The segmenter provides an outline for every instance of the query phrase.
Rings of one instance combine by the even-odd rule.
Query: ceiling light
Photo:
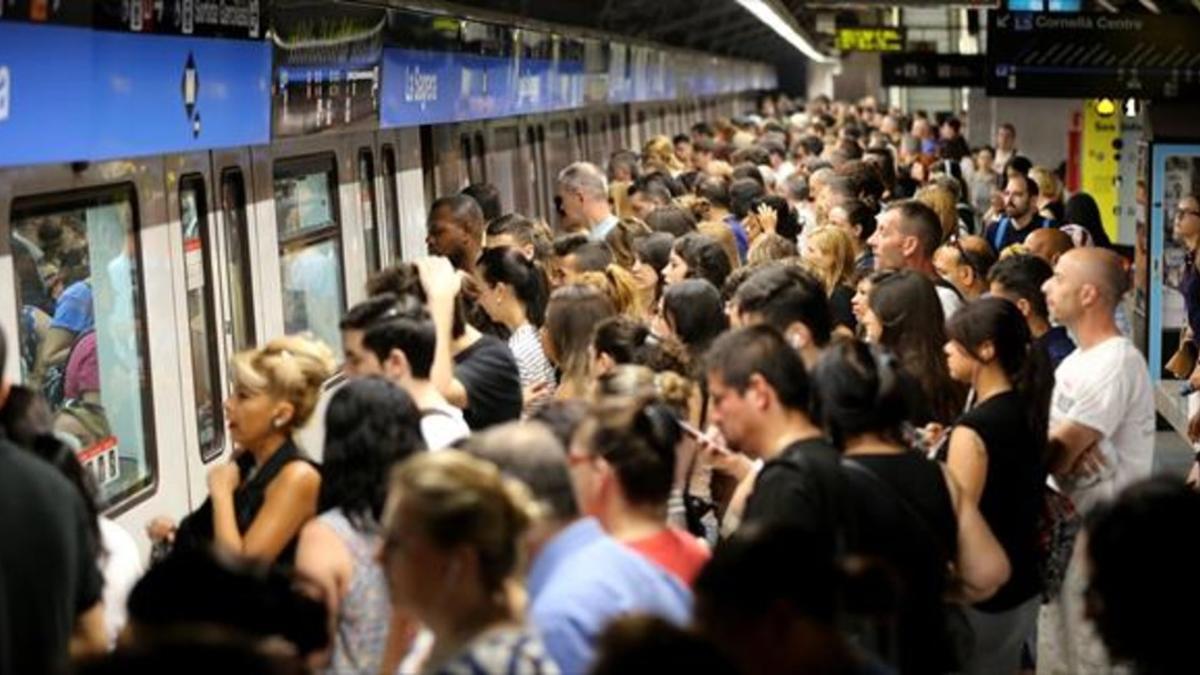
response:
[[[793,17],[789,15],[785,16],[786,10],[781,12],[779,6],[775,0],[736,0],[740,5],[769,27],[786,41],[810,59],[819,63],[832,63],[834,59],[818,50],[800,33]]]

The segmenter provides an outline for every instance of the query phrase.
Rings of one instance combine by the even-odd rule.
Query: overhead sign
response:
[[[920,53],[883,54],[881,63],[882,73],[882,82],[884,86],[918,87],[969,87],[982,85],[984,78],[984,59],[982,55],[971,55]]]
[[[1111,240],[1116,240],[1117,234],[1116,222],[1117,206],[1118,151],[1121,122],[1117,102],[1107,99],[1093,102],[1089,101],[1083,107],[1082,160],[1081,164],[1082,182],[1081,189],[1091,195],[1095,200],[1099,209],[1103,225]]]
[[[836,38],[836,46],[838,50],[845,52],[855,51],[862,52],[899,52],[905,49],[905,29],[896,27],[847,27],[837,29]]]
[[[1017,96],[1071,98],[1109,97],[1183,101],[1200,99],[1200,46],[1194,38],[1200,30],[1200,18],[1182,15],[1046,14],[993,12],[989,16],[987,67],[987,93],[991,96]]]

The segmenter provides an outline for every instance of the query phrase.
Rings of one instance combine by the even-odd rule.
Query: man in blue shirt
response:
[[[467,450],[498,465],[503,472],[526,483],[546,513],[533,538],[533,557],[528,576],[529,620],[536,626],[548,651],[565,675],[585,674],[592,664],[597,638],[611,620],[627,613],[649,613],[682,625],[689,621],[692,595],[682,584],[635,552],[605,534],[597,520],[581,516],[571,474],[587,470],[581,464],[595,458],[568,461],[568,455],[554,435],[541,424],[510,423],[472,437]]]
[[[1031,232],[1041,228],[1054,226],[1054,222],[1039,215],[1036,204],[1039,193],[1036,181],[1020,173],[1014,173],[1007,181],[1004,193],[1005,207],[1005,215],[985,229],[985,237],[997,255],[1012,244],[1024,243]]]

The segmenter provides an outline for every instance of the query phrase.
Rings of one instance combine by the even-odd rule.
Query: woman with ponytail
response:
[[[508,344],[517,362],[526,408],[535,401],[551,392],[555,383],[554,369],[544,352],[538,331],[544,320],[548,296],[548,283],[543,271],[516,248],[498,247],[485,250],[477,264],[477,270],[484,286],[480,297],[481,303],[491,319],[506,326],[510,332]]]
[[[1004,549],[1011,566],[1011,576],[993,597],[968,609],[967,614],[974,628],[975,648],[967,673],[1015,672],[1020,665],[1023,642],[1035,625],[1039,604],[1038,547],[1038,519],[1046,474],[1044,460],[1049,409],[1053,378],[1043,350],[1033,348],[1033,340],[1023,316],[1014,304],[999,298],[986,298],[970,303],[954,315],[948,323],[945,351],[951,377],[972,387],[975,404],[961,416],[951,434],[944,461],[961,486],[964,498],[974,501]]]
[[[608,297],[619,315],[624,315],[634,317],[640,316],[645,312],[635,278],[628,270],[618,264],[612,263],[607,266],[603,272],[597,271],[585,272],[578,277],[578,283],[595,287]]]

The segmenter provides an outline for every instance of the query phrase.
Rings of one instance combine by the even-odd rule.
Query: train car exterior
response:
[[[424,255],[425,213],[431,199],[479,181],[497,184],[506,209],[553,219],[554,176],[571,161],[603,158],[619,147],[638,147],[652,135],[685,131],[693,122],[742,111],[776,81],[772,67],[562,31],[387,8],[329,3],[317,14],[296,14],[283,3],[171,3],[159,13],[147,4],[98,0],[21,16],[0,15],[0,319],[10,348],[6,376],[47,393],[59,429],[77,441],[79,456],[97,480],[103,508],[147,545],[142,529],[154,515],[181,515],[205,499],[207,468],[231,453],[222,411],[230,355],[272,336],[307,330],[339,349],[338,319],[346,307],[362,299],[367,275],[390,263]]]

